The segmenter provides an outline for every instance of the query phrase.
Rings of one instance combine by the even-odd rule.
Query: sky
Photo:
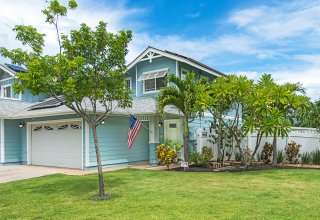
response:
[[[100,20],[108,22],[108,31],[115,32],[125,28],[133,31],[133,39],[129,45],[129,53],[126,58],[129,63],[148,46],[179,53],[197,60],[227,74],[241,74],[257,80],[262,73],[270,73],[278,83],[290,82],[294,83],[301,82],[306,89],[308,95],[314,100],[320,98],[320,1],[310,0],[297,1],[291,0],[243,0],[239,1],[231,0],[152,0],[115,0],[78,0],[78,8],[68,14],[68,17],[61,20],[60,27],[63,33],[79,27],[81,23],[85,23],[94,28]],[[41,11],[48,3],[44,0],[0,0],[1,11],[0,16],[0,45],[11,49],[23,46],[15,40],[15,35],[12,28],[17,24],[33,25],[41,32],[46,34],[46,53],[52,54],[57,52],[57,39],[53,27],[45,23]],[[0,63],[11,62],[0,57]]]

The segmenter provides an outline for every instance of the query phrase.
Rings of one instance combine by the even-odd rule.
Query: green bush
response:
[[[210,162],[213,157],[213,150],[211,148],[207,147],[203,147],[201,153],[197,152],[192,152],[190,155],[190,162],[194,163],[196,166],[200,166],[207,167],[210,165]]]
[[[284,159],[284,154],[282,150],[278,150],[277,153],[277,164],[279,164],[283,163]]]
[[[266,142],[263,147],[263,150],[261,151],[260,158],[264,163],[269,164],[271,161],[270,157],[271,157],[273,150],[273,145],[267,142]]]
[[[310,164],[312,162],[313,158],[312,155],[313,157],[313,153],[312,153],[304,152],[306,153],[302,153],[301,156],[301,163],[304,164]]]
[[[292,141],[289,143],[288,143],[284,150],[285,151],[286,159],[289,163],[291,163],[295,164],[299,163],[299,159],[301,155],[299,153],[301,145],[298,144]]]
[[[164,141],[164,145],[169,147],[173,149],[177,152],[178,152],[182,149],[183,145],[182,142],[178,141],[175,141],[167,139],[167,140]]]
[[[242,162],[242,157],[240,153],[241,152],[236,152],[235,155],[235,161],[240,162]]]
[[[312,152],[311,151],[312,159],[312,164],[316,165],[320,165],[320,149],[318,149],[316,150]]]

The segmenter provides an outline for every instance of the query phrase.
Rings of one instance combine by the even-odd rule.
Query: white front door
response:
[[[44,123],[39,124],[35,124],[31,126],[31,164],[36,165],[52,166],[56,167],[75,168],[82,169],[82,122],[80,121],[74,122]]]
[[[169,120],[164,120],[164,139],[166,140],[181,141],[182,139],[182,135],[181,137],[182,131],[181,123],[179,119],[171,119]]]

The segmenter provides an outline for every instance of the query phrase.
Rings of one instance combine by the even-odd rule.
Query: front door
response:
[[[164,120],[164,138],[165,140],[182,141],[181,130],[182,132],[181,124],[179,119],[171,119],[169,120]]]

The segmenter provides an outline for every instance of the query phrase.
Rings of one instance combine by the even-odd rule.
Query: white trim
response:
[[[0,80],[0,82],[8,81],[9,80],[16,79],[18,77],[12,77],[14,76]]]
[[[204,71],[216,76],[224,76],[221,74],[216,72],[202,66],[192,62],[185,58],[180,57],[172,54],[166,53],[168,52],[163,51],[153,48],[147,48],[143,53],[138,56],[135,60],[131,62],[129,66],[126,68],[129,70],[145,56],[151,51],[152,52],[158,53],[158,54],[175,60],[188,64],[197,68]]]
[[[179,77],[179,66],[178,65],[179,63],[176,59],[176,77]]]
[[[136,76],[136,89],[135,87],[136,93],[136,98],[138,95],[138,70],[136,65],[136,74],[135,72]]]
[[[42,121],[26,122],[27,132],[27,163],[28,165],[32,164],[32,159],[31,161],[32,156],[31,153],[32,143],[31,145],[32,139],[32,135],[31,126],[35,124],[40,124],[44,123],[48,124],[52,123],[69,122],[81,122],[83,123],[83,119],[77,118],[73,118],[75,119],[70,119],[52,120]],[[81,159],[82,167],[81,169],[83,170],[83,134],[82,135],[81,147],[82,149],[82,155]],[[83,133],[83,124],[82,126],[81,132]]]
[[[128,79],[130,82],[130,88],[128,89],[132,90],[132,77],[127,77],[125,78],[126,82]]]
[[[16,75],[16,73],[12,70],[9,68],[5,66],[0,64],[0,68],[7,73],[13,77],[17,76]]]
[[[26,125],[26,133],[27,141],[26,139],[27,143],[27,165],[30,165],[31,163],[31,146],[32,148],[31,141],[31,124],[27,122]]]
[[[85,158],[86,162],[86,167],[89,167],[90,165],[90,142],[89,140],[90,136],[89,129],[90,129],[88,124],[89,123],[85,122],[85,140],[86,156],[86,160]]]
[[[161,55],[156,55],[151,58],[151,63],[152,61],[152,59],[159,58],[163,56]],[[150,63],[150,58],[148,57],[149,58],[144,58],[139,61],[140,62],[149,60]]]
[[[0,132],[1,140],[1,158],[0,162],[3,163],[5,163],[5,139],[4,141],[5,136],[5,132],[4,119],[0,119],[1,126],[0,124],[1,130],[1,134]]]

